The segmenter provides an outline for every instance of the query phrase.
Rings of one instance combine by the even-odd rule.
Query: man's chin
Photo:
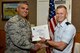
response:
[[[21,16],[24,17],[24,18],[28,16],[26,15]]]

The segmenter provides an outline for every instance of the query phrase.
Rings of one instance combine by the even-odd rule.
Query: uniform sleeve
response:
[[[5,29],[7,33],[7,34],[10,38],[10,39],[14,45],[20,48],[25,49],[29,49],[34,48],[34,44],[32,44],[30,40],[31,40],[29,36],[31,35],[30,32],[31,31],[23,32],[25,31],[22,31],[26,29],[21,29],[21,28],[17,26],[19,25],[13,22],[9,22],[11,21],[7,22],[6,27],[5,25]]]
[[[62,41],[68,44],[74,37],[76,32],[76,30],[74,26],[70,25],[69,25],[64,32],[62,36]]]

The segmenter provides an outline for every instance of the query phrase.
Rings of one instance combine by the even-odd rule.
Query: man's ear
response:
[[[57,19],[56,15],[54,16],[55,18],[56,23],[57,23]]]
[[[19,11],[19,7],[18,8],[17,6],[16,11]]]
[[[68,16],[68,12],[66,12],[66,18]]]

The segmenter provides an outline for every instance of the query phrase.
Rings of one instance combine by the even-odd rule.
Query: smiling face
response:
[[[56,11],[56,17],[58,22],[60,23],[64,21],[67,15],[67,10],[64,8],[58,8]]]
[[[17,8],[18,15],[19,15],[24,18],[28,15],[28,10],[29,12],[28,5],[24,4],[20,4]]]

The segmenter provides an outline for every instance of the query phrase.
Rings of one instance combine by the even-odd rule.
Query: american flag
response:
[[[54,29],[56,25],[55,16],[54,18],[55,14],[55,9],[54,0],[50,0],[49,7],[49,18],[48,18],[50,30],[53,36],[54,32]],[[53,37],[52,36],[52,38],[53,38]]]
[[[49,5],[49,16],[48,21],[51,34],[50,32],[51,37],[50,35],[51,41],[53,39],[54,29],[56,25],[55,16],[54,18],[55,14],[55,9],[54,0],[50,0]],[[45,53],[53,53],[50,48],[46,48],[46,50],[47,52]]]

